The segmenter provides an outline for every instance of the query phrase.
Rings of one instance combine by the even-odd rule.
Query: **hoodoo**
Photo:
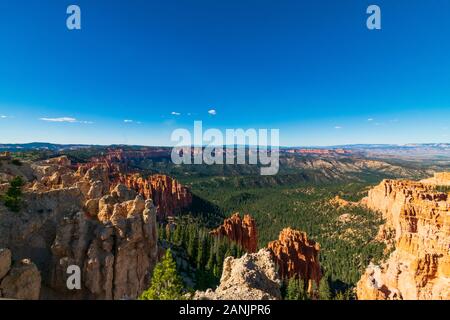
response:
[[[239,213],[235,213],[229,218],[225,219],[224,223],[219,227],[211,232],[212,235],[223,236],[237,243],[245,250],[250,253],[256,252],[258,243],[257,234],[256,223],[254,219],[249,215],[244,215],[242,220]]]

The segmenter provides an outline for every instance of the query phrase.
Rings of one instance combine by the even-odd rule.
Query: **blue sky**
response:
[[[205,128],[279,128],[282,145],[331,145],[353,143],[392,143],[449,142],[450,132],[450,2],[445,0],[385,1],[349,0],[345,1],[321,0],[299,1],[229,0],[225,1],[123,0],[0,0],[0,143],[42,141],[58,143],[75,143],[169,145],[171,132],[176,128],[192,128],[194,120],[203,120]],[[369,31],[366,27],[366,8],[371,4],[380,5],[382,14],[382,31]],[[66,27],[66,7],[78,3],[82,12],[82,31],[69,31]]]

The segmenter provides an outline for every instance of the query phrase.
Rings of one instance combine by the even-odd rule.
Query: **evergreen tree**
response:
[[[166,232],[166,228],[165,226],[161,224],[160,227],[160,237],[162,240],[166,240],[167,238]]]
[[[190,230],[194,232],[189,232],[188,237],[187,253],[190,261],[192,262],[196,262],[197,259],[198,239],[196,231]]]
[[[319,299],[322,300],[331,300],[332,296],[331,295],[331,291],[329,283],[329,279],[327,276],[323,276],[319,284]]]
[[[308,299],[307,294],[305,290],[303,280],[293,277],[289,279],[288,284],[286,291],[286,295],[285,299],[288,300],[306,300]]]
[[[345,295],[342,291],[338,291],[335,296],[334,300],[347,300]]]
[[[144,292],[142,294],[139,299],[142,300],[179,300],[183,299],[183,283],[181,277],[177,274],[176,265],[170,249],[168,249],[164,257],[155,267],[152,278],[150,288]]]
[[[199,241],[197,255],[197,260],[196,262],[197,266],[197,270],[198,269],[204,270],[207,262],[207,239],[204,235],[199,238]]]
[[[22,193],[21,188],[24,184],[22,177],[18,176],[17,176],[10,182],[10,186],[6,193],[2,198],[3,198],[4,205],[14,212],[19,212],[20,210]]]
[[[215,256],[216,258],[215,249],[215,241],[213,240],[212,239],[209,252],[209,256],[207,264],[207,269],[211,271],[213,271],[215,263]]]

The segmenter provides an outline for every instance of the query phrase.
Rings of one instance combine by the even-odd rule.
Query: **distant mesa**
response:
[[[301,154],[322,155],[331,155],[336,154],[340,155],[349,154],[353,153],[351,151],[339,148],[335,149],[310,149],[302,148],[298,149],[294,148],[289,148],[291,149],[284,150],[288,153],[297,154]]]

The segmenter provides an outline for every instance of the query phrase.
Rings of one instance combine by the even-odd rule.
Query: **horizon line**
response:
[[[15,146],[37,144],[45,144],[59,146],[71,146],[94,147],[150,147],[169,148],[180,147],[178,148],[187,147],[200,147],[199,145],[174,146],[166,145],[153,145],[131,144],[112,143],[110,144],[103,144],[71,143],[59,143],[47,142],[31,141],[33,142],[15,143],[0,143],[0,149],[7,149],[2,146]],[[289,145],[277,146],[281,149],[292,148],[339,148],[361,146],[391,146],[404,147],[432,145],[450,145],[450,142],[426,142],[424,143],[411,142],[407,143],[354,143],[330,145]],[[222,147],[236,146],[239,147],[259,147],[263,145],[231,144],[226,145],[222,145]],[[201,147],[213,146],[216,147],[220,147],[220,145],[201,145]],[[272,145],[262,146],[265,147],[275,147]]]

